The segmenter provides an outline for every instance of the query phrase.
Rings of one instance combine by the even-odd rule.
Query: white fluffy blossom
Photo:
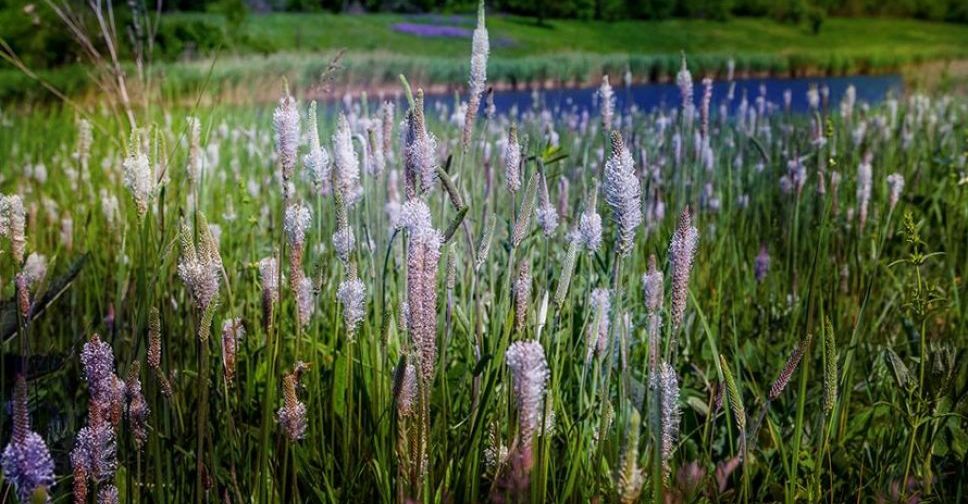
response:
[[[598,92],[600,103],[599,103],[603,128],[606,132],[611,130],[613,123],[615,101],[613,89],[610,85],[608,75],[604,75]]]
[[[290,245],[297,247],[303,247],[306,232],[310,226],[312,220],[310,211],[308,207],[301,203],[292,203],[286,209],[284,219],[284,229]]]
[[[589,299],[590,323],[587,330],[586,339],[586,362],[591,361],[592,357],[596,355],[601,358],[607,349],[609,328],[610,320],[609,319],[611,307],[609,289],[597,288],[592,291]]]
[[[353,135],[348,120],[344,114],[340,114],[337,125],[337,129],[332,138],[334,155],[334,166],[336,170],[336,190],[340,191],[345,205],[350,208],[362,197],[362,188],[360,184],[360,170],[358,157],[353,145]]]
[[[362,280],[358,278],[351,278],[340,283],[337,293],[337,297],[343,306],[343,313],[344,319],[347,329],[350,333],[354,333],[365,316],[365,286]]]
[[[523,444],[528,445],[539,428],[539,423],[542,418],[542,408],[546,387],[550,374],[543,348],[539,342],[533,341],[516,341],[509,346],[506,352],[506,361],[511,371],[514,394],[518,408],[519,434]]]
[[[300,279],[296,294],[298,320],[301,326],[305,327],[311,319],[313,314],[315,305],[314,300],[314,292],[312,282],[309,278],[304,276]]]
[[[286,94],[279,101],[273,115],[273,124],[277,155],[285,179],[290,179],[295,168],[300,132],[300,120],[296,102],[292,96]]]
[[[620,135],[617,131],[612,133],[612,154],[605,166],[604,183],[605,199],[612,211],[612,217],[619,229],[618,237],[619,241],[618,249],[622,255],[628,255],[631,251],[635,236],[636,228],[642,223],[641,198],[641,191],[631,154],[625,147]]]
[[[521,163],[521,147],[518,141],[517,128],[512,125],[509,130],[508,135],[505,141],[504,156],[505,164],[506,186],[509,191],[514,193],[520,190],[522,184],[520,167]]]
[[[346,264],[353,249],[354,249],[356,242],[355,235],[351,227],[345,227],[336,231],[332,236],[332,244],[340,261]]]
[[[472,52],[470,65],[469,92],[471,96],[482,94],[485,89],[487,62],[489,51],[489,41],[488,32],[485,25],[483,3],[479,10],[477,24],[472,37]]]
[[[147,212],[149,203],[154,191],[154,184],[152,171],[148,157],[144,152],[132,152],[123,162],[123,182],[125,186],[131,193],[136,203],[139,215],[143,217]]]
[[[871,195],[872,175],[871,155],[869,153],[864,156],[862,161],[858,166],[856,196],[860,222],[860,228],[863,229],[868,218],[868,208]]]
[[[312,182],[317,192],[324,195],[329,193],[330,187],[330,176],[331,160],[328,152],[320,143],[318,133],[316,106],[315,101],[310,105],[309,128],[309,151],[303,158],[303,162],[306,169],[306,175]]]
[[[589,208],[582,213],[579,219],[578,234],[581,245],[587,250],[593,252],[598,250],[602,241],[602,224],[601,217],[593,208]]]
[[[35,252],[30,254],[27,258],[23,268],[23,273],[28,285],[32,288],[46,277],[47,271],[47,258],[43,255]]]
[[[898,173],[889,174],[886,180],[890,190],[889,195],[890,208],[892,209],[896,206],[903,191],[905,183],[904,177]]]

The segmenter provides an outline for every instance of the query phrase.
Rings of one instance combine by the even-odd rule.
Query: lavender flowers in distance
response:
[[[702,79],[703,92],[700,113],[701,118],[700,133],[704,148],[708,148],[709,144],[709,133],[710,105],[712,100],[713,82],[711,78],[707,77]]]
[[[771,261],[771,257],[765,244],[761,244],[759,253],[756,257],[755,262],[755,277],[758,283],[762,283],[765,279],[768,273]]]

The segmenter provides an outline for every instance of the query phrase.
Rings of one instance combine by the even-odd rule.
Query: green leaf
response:
[[[698,413],[704,416],[707,416],[709,412],[707,403],[699,397],[695,396],[690,396],[686,398],[686,403],[691,407]]]
[[[565,159],[568,157],[568,153],[563,151],[560,146],[550,146],[544,150],[541,157],[543,165],[549,165],[556,163]]]
[[[898,355],[893,350],[889,349],[887,351],[887,357],[888,363],[892,369],[896,384],[903,389],[907,387],[909,376],[909,371],[908,369]]]
[[[957,455],[959,459],[963,459],[968,449],[968,435],[955,417],[951,417],[947,424],[951,437],[950,447]]]
[[[345,392],[346,388],[346,372],[347,360],[343,353],[337,354],[334,370],[333,395],[333,411],[340,417],[344,417],[346,406]]]

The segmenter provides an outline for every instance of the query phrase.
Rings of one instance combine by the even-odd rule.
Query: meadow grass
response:
[[[88,496],[115,487],[124,502],[253,501],[257,502],[696,501],[905,501],[912,496],[948,502],[964,500],[968,368],[965,364],[968,209],[966,103],[963,97],[911,95],[876,104],[819,102],[810,115],[791,114],[780,104],[717,95],[654,111],[614,110],[603,124],[609,90],[592,110],[536,107],[516,114],[480,112],[465,148],[461,140],[467,112],[442,105],[422,112],[422,93],[403,80],[404,96],[387,122],[385,105],[360,97],[320,107],[318,137],[332,163],[321,162],[306,101],[286,97],[277,105],[135,108],[138,130],[110,104],[82,112],[57,106],[0,116],[4,236],[17,238],[15,194],[23,200],[27,260],[14,239],[2,239],[3,392],[11,398],[16,375],[24,375],[26,396],[4,415],[3,441],[21,447],[24,429],[35,430],[50,448],[56,477],[48,493],[63,502],[86,480]],[[131,378],[121,397],[106,397],[90,363],[94,333],[112,349],[116,375],[140,377],[149,414],[143,439]],[[102,478],[69,455],[83,426],[108,428],[117,448],[98,452],[115,468]],[[23,468],[4,465],[6,481],[21,489]],[[513,124],[521,150],[507,149]],[[361,305],[351,289],[357,280],[365,290]]]

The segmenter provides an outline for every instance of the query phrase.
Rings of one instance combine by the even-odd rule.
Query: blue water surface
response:
[[[752,107],[761,92],[761,86],[765,87],[767,102],[783,104],[785,90],[791,91],[791,110],[800,114],[809,110],[807,91],[813,86],[829,88],[829,104],[834,105],[839,103],[849,86],[854,86],[858,103],[876,104],[890,95],[898,96],[903,91],[903,81],[899,75],[882,75],[876,76],[819,77],[801,78],[753,78],[734,81],[734,99],[727,104],[732,109],[738,107],[744,93]],[[634,103],[640,110],[651,111],[658,107],[675,107],[680,103],[679,87],[672,83],[656,84],[636,84],[627,88],[621,85],[613,85],[617,110],[626,110],[627,103]],[[597,109],[597,102],[594,98],[597,88],[544,89],[538,96],[549,109],[570,109],[573,105],[580,109]],[[531,89],[495,91],[494,102],[498,113],[506,113],[516,106],[519,112],[533,107],[534,93]],[[712,102],[716,108],[727,99],[731,83],[724,81],[714,81]],[[453,105],[454,95],[428,95],[426,101],[431,108],[437,102]],[[694,86],[694,100],[698,106],[703,91],[700,81],[695,81]]]

